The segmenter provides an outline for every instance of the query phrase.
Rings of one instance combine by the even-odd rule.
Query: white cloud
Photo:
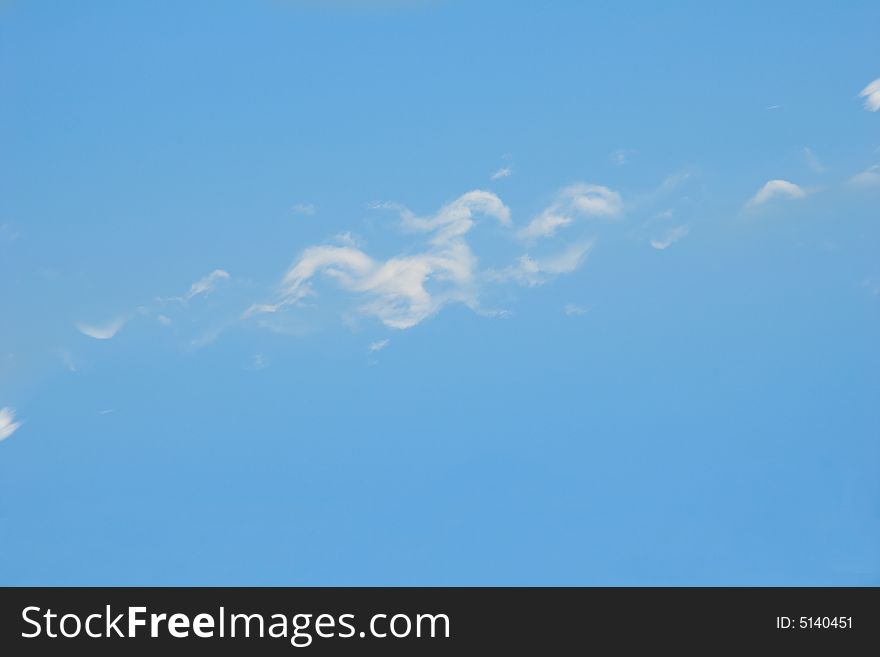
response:
[[[370,344],[368,348],[369,353],[374,353],[379,351],[385,348],[389,345],[390,341],[389,339],[382,339],[384,340],[377,341]]]
[[[651,240],[650,243],[654,249],[665,250],[674,243],[682,239],[688,235],[689,229],[685,224],[668,230],[665,234],[663,238],[656,240]]]
[[[278,302],[280,303],[256,303],[247,308],[246,310],[242,315],[243,319],[259,314],[274,313],[280,310],[286,304]]]
[[[21,426],[22,422],[18,421],[15,421],[15,410],[10,407],[0,408],[0,442],[8,438]]]
[[[497,170],[491,174],[491,180],[497,180],[509,177],[512,173],[512,169],[509,165]]]
[[[170,318],[163,314],[159,314],[158,316],[157,314],[157,321],[163,325],[164,326],[169,326],[172,324],[172,320]]]
[[[564,188],[557,196],[554,202],[518,233],[520,237],[528,240],[552,236],[560,229],[573,223],[579,217],[594,217],[608,219],[616,218],[622,213],[623,204],[619,193],[600,185],[578,183]]]
[[[880,110],[880,78],[877,78],[866,86],[859,94],[859,97],[865,98],[864,107],[867,111],[875,112]]]
[[[406,208],[391,204],[384,206],[398,209],[404,228],[419,232],[434,233],[430,241],[435,244],[447,243],[465,235],[474,226],[474,215],[481,214],[495,218],[504,226],[510,226],[510,212],[498,196],[488,191],[474,190],[445,205],[433,216],[422,218],[416,216]]]
[[[762,205],[771,200],[778,197],[793,199],[805,197],[806,193],[802,188],[795,184],[781,179],[775,179],[767,182],[748,202],[747,207],[752,208]]]
[[[880,185],[880,165],[874,165],[852,177],[849,181],[855,184],[865,186],[875,186]]]
[[[294,214],[310,216],[316,214],[317,210],[316,205],[309,203],[299,203],[292,206],[291,210]]]
[[[214,290],[218,282],[224,280],[228,280],[230,277],[229,273],[221,269],[217,269],[191,285],[189,292],[183,297],[183,301],[187,301],[199,295],[208,294]]]
[[[393,204],[379,204],[372,206],[396,209],[400,214],[402,226],[409,231],[427,234],[427,245],[422,252],[395,256],[385,260],[376,260],[360,249],[353,246],[324,245],[307,248],[282,279],[279,298],[276,302],[252,305],[245,313],[245,317],[261,313],[275,312],[314,294],[313,280],[319,273],[361,300],[360,311],[377,318],[387,326],[400,329],[410,328],[439,311],[446,304],[457,302],[476,307],[477,297],[474,275],[477,260],[464,238],[473,226],[477,215],[493,217],[503,225],[510,225],[510,211],[495,194],[476,189],[443,206],[435,215],[419,217],[404,207]],[[429,282],[432,288],[430,293],[426,287]]]
[[[115,319],[108,323],[103,325],[93,325],[82,323],[76,323],[77,329],[83,334],[94,339],[105,340],[113,338],[126,323],[126,318],[121,317]]]
[[[566,303],[563,309],[564,313],[568,316],[583,316],[589,311],[589,307],[582,306],[572,303]]]

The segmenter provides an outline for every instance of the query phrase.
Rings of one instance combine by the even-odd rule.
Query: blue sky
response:
[[[0,584],[698,584],[880,584],[880,56],[878,3],[669,3],[349,2],[32,2],[0,4],[0,429]]]

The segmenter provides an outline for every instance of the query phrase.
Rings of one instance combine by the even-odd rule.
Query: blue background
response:
[[[858,92],[880,73],[878,3],[668,3],[352,2],[30,2],[0,4],[0,404],[15,408],[22,427],[0,445],[0,584],[880,584],[880,186],[853,185],[850,178],[880,162],[880,114],[864,111]],[[284,333],[238,321],[247,304],[265,300],[299,252],[349,230],[384,258],[400,250],[394,216],[367,208],[372,201],[397,201],[425,215],[470,189],[490,189],[505,200],[518,227],[549,205],[559,189],[580,180],[618,189],[628,209],[619,222],[579,222],[572,230],[597,242],[584,267],[539,286],[502,285],[485,293],[508,317],[488,317],[456,304],[406,331],[387,328],[374,318],[344,321],[346,299],[328,287]],[[177,294],[217,267],[232,275],[212,293],[195,299],[170,331],[133,310]],[[523,249],[487,221],[472,236],[482,263],[502,267]],[[767,179],[793,180],[810,193],[751,213],[743,207]],[[666,250],[651,249],[659,214],[670,208],[690,234]],[[112,340],[92,340],[75,327],[124,315],[131,318]],[[580,317],[564,313],[566,303],[590,309]],[[492,181],[490,173],[507,165],[512,175]],[[291,211],[301,203],[314,204],[314,215]],[[388,347],[371,354],[367,345],[386,339]],[[681,186],[662,182],[686,171]]]

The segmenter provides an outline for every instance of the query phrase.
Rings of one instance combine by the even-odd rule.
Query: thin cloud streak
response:
[[[582,316],[588,313],[590,308],[572,303],[566,303],[563,309],[565,315],[570,316]]]
[[[822,173],[826,171],[826,167],[821,162],[816,154],[808,147],[803,147],[802,151],[809,167],[817,173]]]
[[[208,294],[213,291],[219,282],[230,278],[230,274],[224,270],[220,269],[216,269],[201,279],[192,284],[187,294],[183,297],[183,301],[188,301],[197,296]]]
[[[371,343],[368,348],[369,353],[375,353],[384,349],[390,344],[390,339],[384,339]]]
[[[690,229],[685,224],[668,230],[663,238],[650,241],[650,245],[655,249],[660,250],[664,250],[671,246],[675,242],[679,241],[688,235]]]
[[[573,244],[553,256],[541,258],[535,258],[527,254],[520,256],[515,265],[509,266],[501,270],[489,272],[488,278],[496,282],[506,282],[511,281],[531,287],[536,287],[544,284],[556,276],[573,272],[581,266],[595,245],[591,239]]]

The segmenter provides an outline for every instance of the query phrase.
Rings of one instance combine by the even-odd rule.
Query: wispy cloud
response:
[[[291,212],[295,214],[309,216],[316,214],[317,210],[316,206],[311,203],[297,203],[291,207]]]
[[[124,317],[119,317],[106,324],[98,325],[88,324],[80,322],[76,324],[77,329],[83,334],[89,337],[100,340],[107,340],[113,338],[121,329],[128,320]]]
[[[220,336],[228,326],[228,322],[223,324],[214,326],[204,331],[196,337],[189,340],[189,346],[193,349],[201,349],[211,344],[220,337]]]
[[[70,373],[76,373],[78,370],[77,365],[72,355],[69,351],[65,350],[59,350],[59,356],[63,363]]]
[[[22,425],[22,421],[16,421],[14,408],[8,407],[0,408],[0,442],[8,438]]]
[[[359,311],[377,318],[388,327],[403,329],[414,326],[450,303],[463,303],[472,307],[477,307],[477,293],[474,277],[477,260],[465,239],[479,215],[491,217],[506,226],[510,225],[510,212],[498,197],[490,192],[474,190],[445,205],[435,214],[421,218],[403,206],[392,204],[377,204],[372,207],[392,208],[399,212],[402,228],[412,233],[424,234],[427,241],[421,252],[400,255],[384,260],[377,260],[355,246],[320,245],[307,248],[282,279],[278,298],[274,302],[254,304],[245,313],[245,317],[268,312],[274,312],[314,295],[313,281],[319,273],[359,299]],[[426,286],[430,281],[433,289],[430,293]]]
[[[371,343],[368,347],[369,353],[375,353],[384,349],[389,345],[390,341],[389,339],[384,339]]]
[[[9,242],[15,241],[20,235],[19,231],[14,228],[8,224],[4,223],[5,224],[0,224],[0,242],[8,241]]]
[[[79,332],[94,339],[103,340],[109,340],[116,336],[123,327],[133,320],[143,317],[153,319],[163,326],[168,327],[174,325],[173,313],[168,311],[169,303],[175,304],[174,310],[181,310],[181,306],[186,307],[189,301],[212,293],[219,283],[230,279],[230,275],[226,270],[216,269],[192,284],[189,289],[183,296],[167,297],[156,297],[151,304],[137,306],[131,311],[117,317],[109,322],[96,324],[81,321],[75,324]],[[191,344],[197,346],[207,343],[204,337],[193,340]],[[213,335],[214,331],[208,334]]]
[[[680,171],[679,172],[673,173],[664,178],[657,190],[657,194],[663,194],[671,191],[683,185],[693,177],[690,171]]]
[[[623,204],[619,193],[604,186],[584,183],[576,183],[561,190],[552,204],[543,211],[518,233],[521,238],[531,240],[555,235],[558,230],[571,224],[581,217],[612,219],[616,218],[623,212]]]
[[[344,231],[346,232],[339,233],[333,237],[333,241],[346,246],[357,246],[358,242],[356,238],[352,234],[350,231]]]
[[[665,234],[663,238],[650,241],[650,245],[655,249],[660,250],[665,250],[674,243],[682,239],[688,235],[689,229],[685,224],[677,227],[669,229]]]
[[[880,110],[880,78],[877,78],[870,83],[859,93],[859,97],[865,97],[864,106],[867,111],[875,112]]]
[[[229,273],[221,269],[216,269],[209,274],[192,284],[187,294],[183,297],[183,301],[188,301],[197,296],[208,294],[214,290],[218,282],[230,279]]]
[[[805,146],[802,150],[803,155],[806,160],[809,167],[814,171],[818,173],[826,172],[826,167],[821,162],[816,154],[810,148]]]
[[[548,257],[535,258],[527,254],[520,256],[515,265],[509,266],[501,270],[489,272],[490,279],[500,282],[513,281],[532,287],[542,285],[555,276],[573,272],[581,266],[592,249],[594,245],[592,240],[578,242],[569,246],[561,252]]]
[[[616,166],[620,167],[625,166],[629,162],[630,158],[634,153],[634,151],[623,149],[617,149],[610,154],[609,157],[612,163]]]
[[[512,173],[512,167],[506,166],[495,171],[491,175],[491,179],[493,181],[509,177]]]
[[[570,316],[583,316],[589,311],[588,307],[583,306],[572,303],[566,303],[563,309],[565,315]]]
[[[791,182],[779,179],[775,179],[767,182],[761,188],[747,203],[746,207],[753,208],[762,205],[775,198],[782,198],[795,199],[804,197],[806,193],[801,187]]]
[[[880,165],[874,165],[854,176],[850,180],[850,182],[861,186],[876,186],[880,185]]]
[[[880,296],[880,277],[874,277],[870,276],[862,280],[861,287],[865,289],[873,296]]]

